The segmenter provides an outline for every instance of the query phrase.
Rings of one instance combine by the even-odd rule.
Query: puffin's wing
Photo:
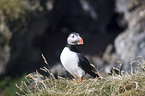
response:
[[[90,64],[88,60],[85,56],[80,53],[77,53],[77,54],[79,58],[79,64],[78,64],[85,72],[89,74],[95,78],[96,76],[99,77],[99,75],[95,73],[94,74],[93,68]]]

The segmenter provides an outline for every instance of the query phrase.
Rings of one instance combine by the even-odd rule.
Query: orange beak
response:
[[[84,44],[83,40],[79,35],[80,42],[78,43],[79,45]]]

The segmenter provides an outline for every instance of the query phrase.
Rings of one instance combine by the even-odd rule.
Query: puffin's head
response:
[[[72,34],[71,32],[67,39],[68,44],[73,45],[79,45],[84,44],[83,41],[83,40],[79,35],[79,33],[77,33],[73,32]]]

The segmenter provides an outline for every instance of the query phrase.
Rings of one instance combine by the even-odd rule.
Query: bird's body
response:
[[[71,33],[68,38],[67,40],[68,44],[67,45],[63,50],[60,56],[60,59],[62,64],[68,72],[74,76],[75,78],[75,83],[77,83],[77,78],[80,78],[80,82],[81,84],[82,77],[87,73],[94,77],[98,77],[100,76],[93,71],[93,67],[90,64],[86,57],[77,50],[76,45],[80,45],[83,44],[83,40],[82,39],[79,35],[78,33]]]
[[[85,71],[81,68],[79,66],[79,58],[76,52],[71,51],[68,47],[65,47],[62,52],[61,56],[60,57],[62,64],[68,72],[74,76],[75,78],[82,77],[85,75]]]

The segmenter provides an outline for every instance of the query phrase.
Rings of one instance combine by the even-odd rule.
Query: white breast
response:
[[[60,56],[60,59],[62,64],[68,72],[70,72],[75,78],[84,76],[85,75],[85,71],[81,69],[78,65],[79,59],[76,53],[72,51],[67,47],[65,47],[62,52]]]

